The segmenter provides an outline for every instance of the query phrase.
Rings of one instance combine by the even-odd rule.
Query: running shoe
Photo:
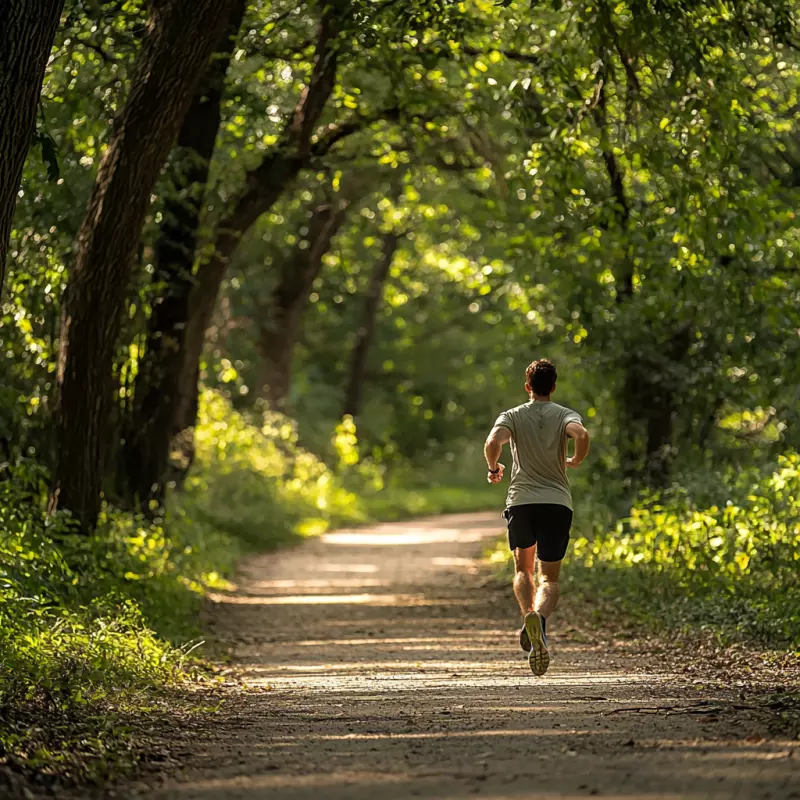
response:
[[[526,652],[530,652],[531,648],[531,642],[524,623],[519,632],[519,640],[521,649]]]
[[[550,658],[545,634],[543,629],[542,620],[539,614],[534,611],[525,616],[524,626],[530,646],[529,661],[530,668],[534,675],[540,676],[545,674],[549,666]]]

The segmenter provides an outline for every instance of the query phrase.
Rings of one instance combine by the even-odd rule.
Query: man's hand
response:
[[[574,469],[580,466],[588,454],[590,446],[590,439],[588,431],[579,423],[572,421],[566,427],[566,433],[568,437],[573,439],[575,444],[574,455],[566,459],[566,467]]]
[[[511,440],[511,430],[503,425],[496,425],[489,434],[484,449],[484,454],[489,470],[497,469],[497,472],[488,472],[487,477],[488,482],[494,484],[502,482],[504,469],[504,465],[499,462],[503,445]]]
[[[493,472],[490,470],[487,474],[487,479],[489,483],[497,484],[501,482],[503,478],[503,474],[505,468],[503,464],[498,463],[496,466],[497,472]]]

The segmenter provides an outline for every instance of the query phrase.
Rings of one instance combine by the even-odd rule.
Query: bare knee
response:
[[[560,578],[561,566],[561,562],[546,562],[540,560],[538,564],[540,582],[544,582],[558,585]]]

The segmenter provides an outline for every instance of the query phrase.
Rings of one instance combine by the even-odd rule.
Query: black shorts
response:
[[[573,513],[571,509],[559,504],[525,504],[508,507],[503,514],[507,522],[509,545],[510,549],[527,548],[538,545],[538,557],[541,561],[550,562],[561,561],[565,556],[569,540]]]

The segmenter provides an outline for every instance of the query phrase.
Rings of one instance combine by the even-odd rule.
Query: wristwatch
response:
[[[488,470],[490,474],[498,474],[500,471],[500,467],[498,466],[497,468],[493,470],[491,469]]]

